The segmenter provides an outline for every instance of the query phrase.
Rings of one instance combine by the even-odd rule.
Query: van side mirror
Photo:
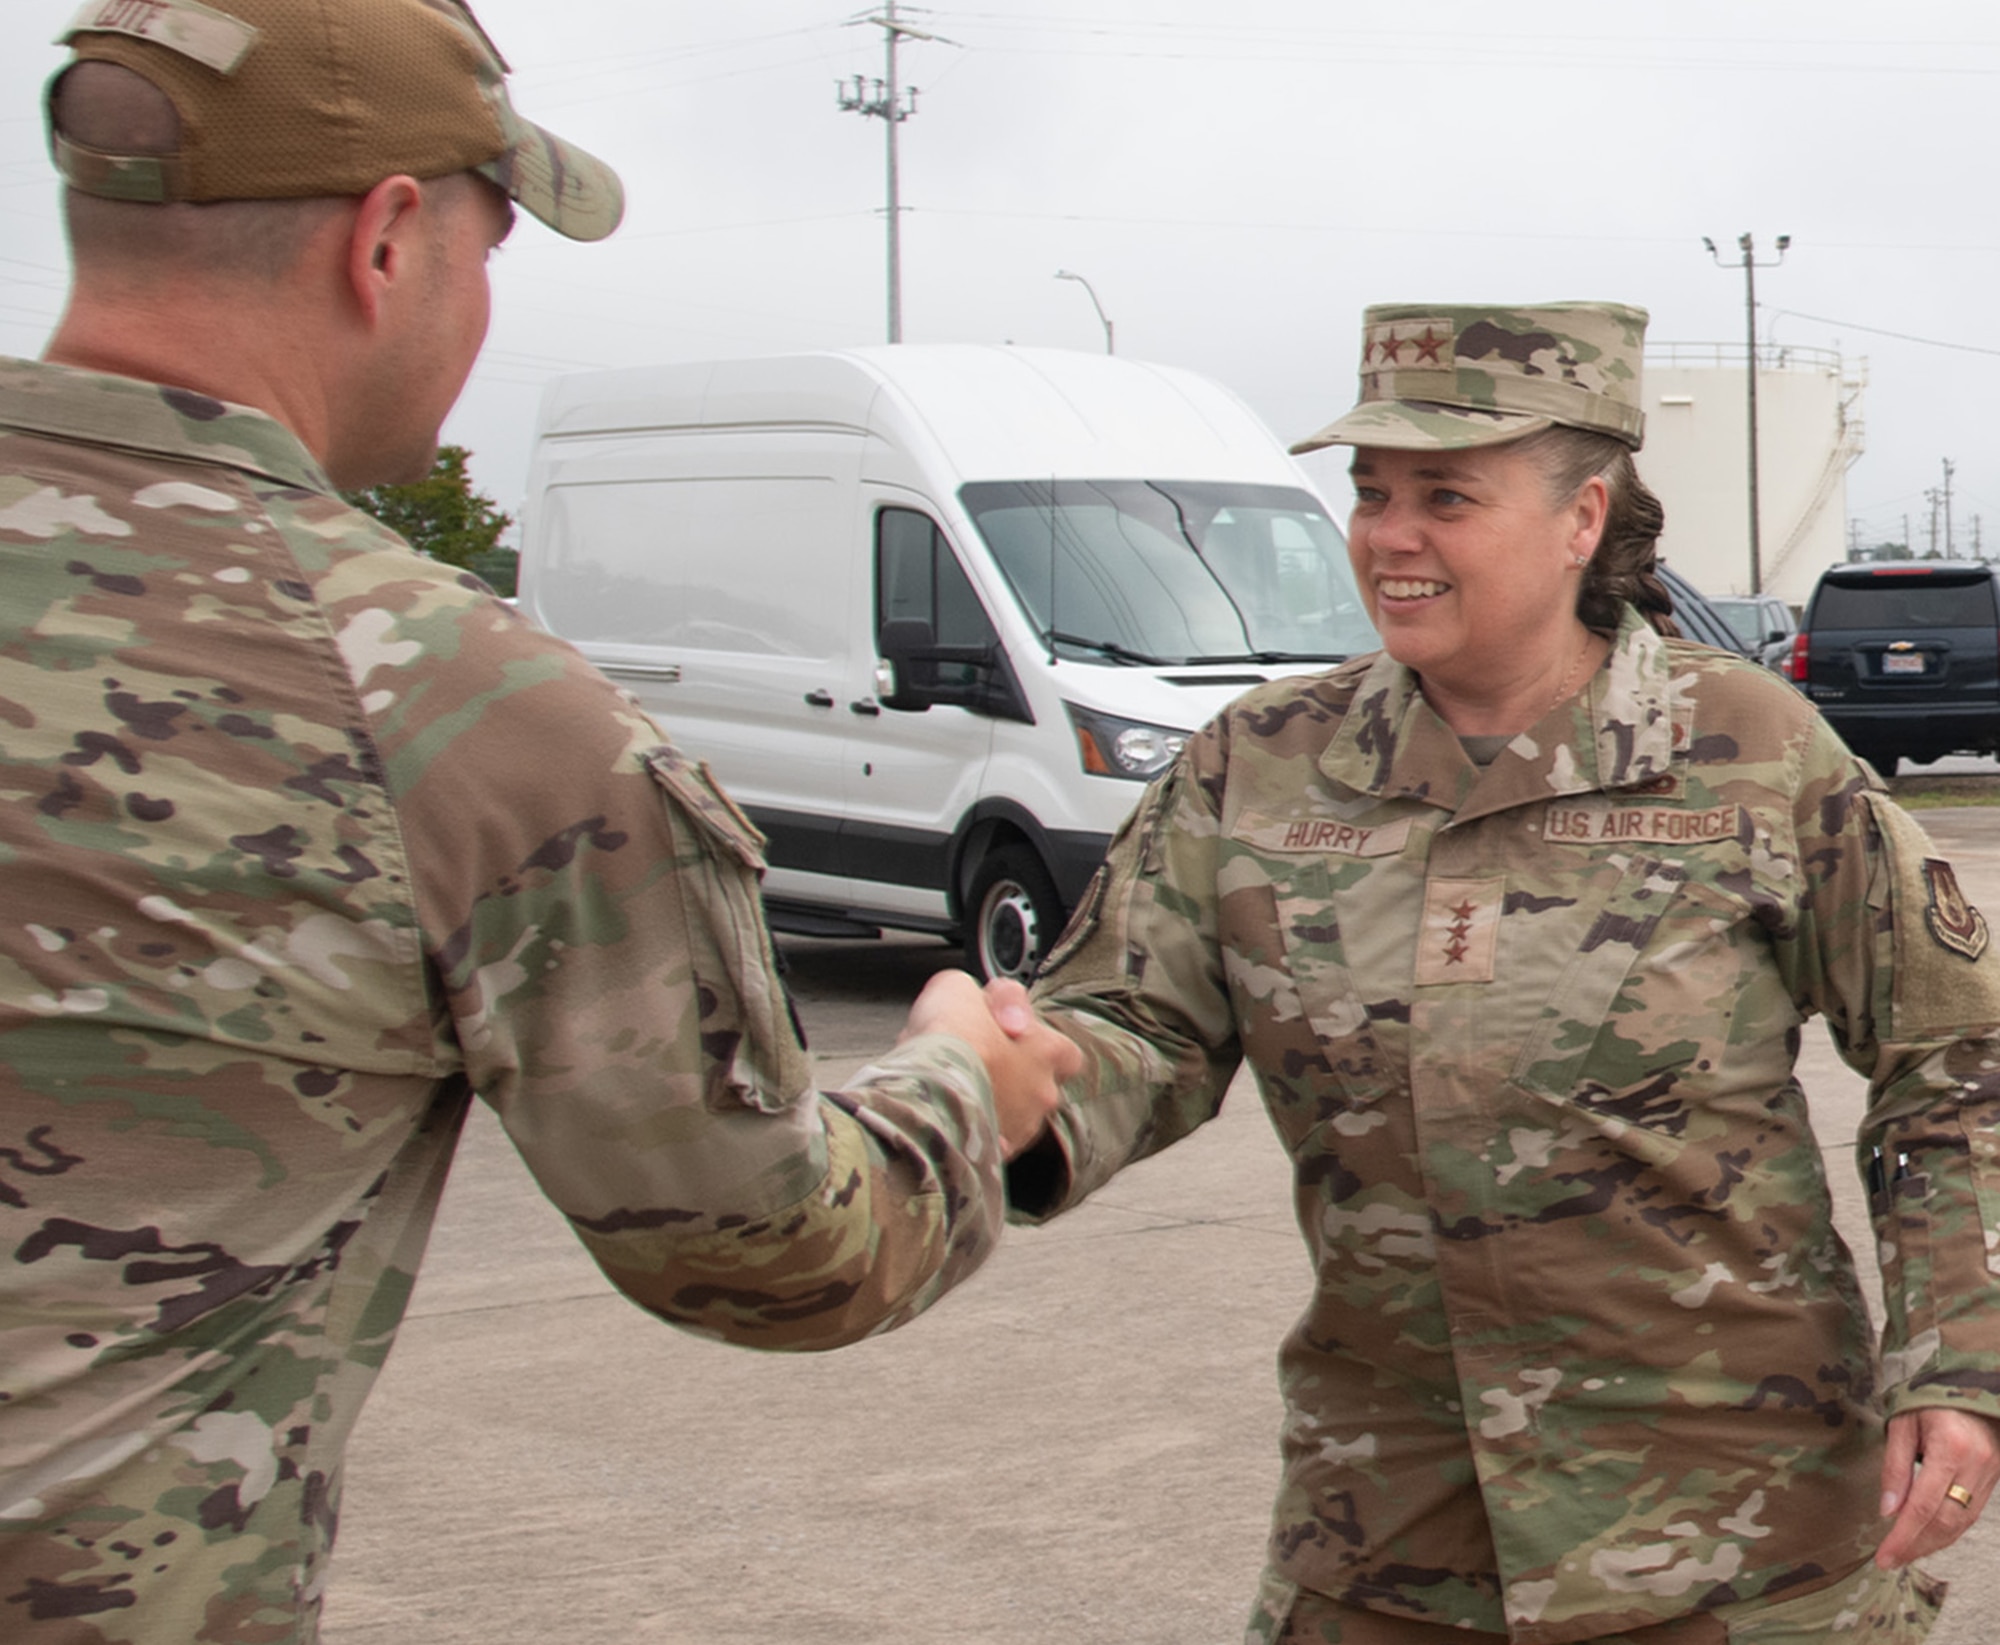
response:
[[[972,645],[939,645],[929,620],[901,618],[883,622],[879,630],[875,696],[882,707],[903,712],[922,712],[935,705],[959,706],[988,716],[1035,722],[998,642]]]
[[[922,619],[898,618],[883,623],[880,629],[876,697],[883,707],[896,711],[921,712],[932,706],[932,697],[914,686],[918,671],[911,665],[935,650],[935,637],[930,623]]]

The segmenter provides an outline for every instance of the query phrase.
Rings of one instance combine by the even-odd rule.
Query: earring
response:
[[[1586,567],[1590,562],[1590,556],[1581,554],[1576,554],[1572,556],[1574,566],[1579,569]]]

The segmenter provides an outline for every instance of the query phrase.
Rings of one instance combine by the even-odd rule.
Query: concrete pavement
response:
[[[1045,1230],[1013,1230],[985,1272],[908,1329],[826,1357],[757,1356],[684,1337],[646,1318],[610,1291],[538,1193],[483,1108],[469,1131],[402,1337],[352,1442],[343,1525],[327,1606],[327,1645],[588,1645],[641,1640],[670,1645],[885,1645],[1236,1645],[1259,1567],[1276,1466],[1275,1350],[1310,1285],[1281,1153],[1246,1082],[1205,1130]],[[892,1038],[910,991],[951,953],[931,945],[793,946],[801,1004],[826,1081],[836,1081]],[[1870,1252],[1848,1148],[1864,1091],[1813,1026],[1802,1062],[1851,1245]],[[1934,1645],[1989,1645],[2000,1636],[2000,1518],[1931,1564],[1955,1586]],[[2000,912],[2000,809],[1924,813],[1975,902]]]

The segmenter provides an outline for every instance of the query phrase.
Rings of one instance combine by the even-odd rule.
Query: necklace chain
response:
[[[1574,686],[1585,659],[1589,654],[1594,636],[1587,632],[1584,642],[1554,695],[1549,706],[1552,710],[1568,698]]]

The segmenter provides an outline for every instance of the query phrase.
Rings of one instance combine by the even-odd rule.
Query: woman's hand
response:
[[[1076,1043],[1042,1023],[1030,1004],[1027,992],[1018,982],[998,978],[983,988],[964,971],[942,971],[931,978],[912,1007],[900,1040],[922,1032],[949,1032],[971,1043],[986,1066],[992,1086],[1004,1157],[1011,1159],[1038,1139],[1060,1099],[1060,1085],[1081,1071],[1083,1057]]]
[[[1896,1521],[1876,1553],[1875,1564],[1885,1569],[1899,1567],[1948,1547],[1976,1522],[2000,1477],[2000,1424],[1977,1414],[1942,1408],[1931,1408],[1901,1414],[1889,1422],[1882,1474],[1884,1517],[1894,1516]]]

